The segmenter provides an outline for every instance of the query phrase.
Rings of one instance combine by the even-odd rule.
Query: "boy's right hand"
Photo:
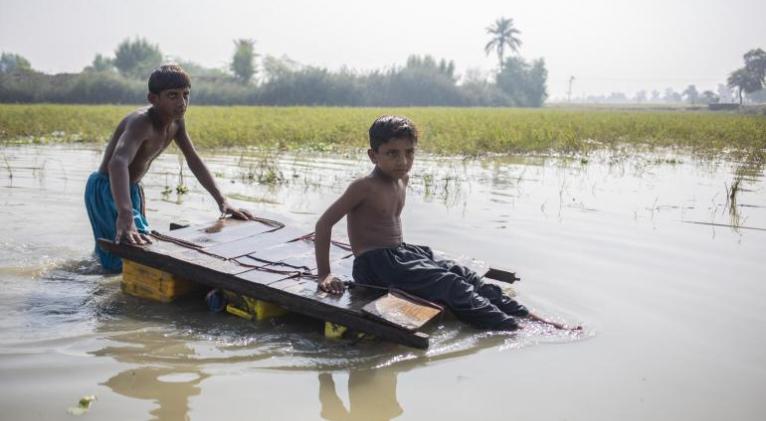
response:
[[[329,293],[339,295],[343,294],[345,289],[345,285],[342,280],[336,277],[331,273],[321,278],[320,277],[319,287],[321,290]]]
[[[118,244],[124,239],[129,244],[134,244],[138,245],[151,244],[152,242],[149,237],[137,231],[132,215],[126,217],[118,216],[116,223],[116,234],[114,242]]]

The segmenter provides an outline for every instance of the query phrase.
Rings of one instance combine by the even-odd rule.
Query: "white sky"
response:
[[[766,0],[582,0],[497,1],[493,0],[450,1],[284,0],[263,1],[255,0],[0,0],[0,50],[24,55],[36,69],[51,73],[79,71],[91,62],[96,53],[111,55],[119,42],[127,37],[141,36],[159,45],[164,54],[182,57],[209,67],[224,67],[232,54],[234,38],[255,38],[258,54],[285,55],[301,63],[337,69],[343,65],[362,71],[403,64],[409,54],[429,54],[455,61],[460,74],[468,68],[493,69],[496,65],[495,56],[486,57],[483,48],[488,39],[485,28],[501,16],[513,18],[523,43],[520,53],[526,58],[544,57],[549,71],[548,89],[551,97],[565,97],[569,75],[575,75],[573,97],[622,91],[631,95],[638,89],[682,89],[693,82],[701,90],[715,88],[733,70],[742,66],[742,55],[751,48],[766,48]]]

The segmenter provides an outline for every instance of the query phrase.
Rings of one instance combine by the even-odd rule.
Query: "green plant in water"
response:
[[[176,187],[176,191],[178,195],[182,195],[188,192],[188,188],[184,182],[184,175],[183,171],[184,165],[184,160],[183,155],[179,154],[178,157],[179,169],[178,182]]]
[[[168,182],[168,173],[165,173],[165,183],[162,191],[161,192],[162,198],[167,199],[168,197],[172,192],[173,191],[171,187]]]
[[[4,151],[3,153],[3,157],[5,165],[9,175],[9,177],[12,181],[13,177],[13,172],[9,162],[5,153]]]
[[[262,171],[258,178],[258,182],[262,184],[273,185],[282,184],[285,180],[285,179],[281,171],[275,167],[269,166]]]
[[[283,173],[275,162],[266,157],[264,157],[256,163],[249,163],[247,169],[242,176],[243,180],[250,182],[256,182],[260,184],[271,185],[278,185],[288,182]]]
[[[424,192],[424,197],[426,198],[430,198],[432,194],[432,188],[434,180],[433,174],[429,173],[424,175],[423,174]]]

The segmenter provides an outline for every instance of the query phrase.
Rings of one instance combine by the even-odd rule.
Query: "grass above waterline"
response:
[[[591,150],[612,148],[626,144],[645,147],[683,147],[696,152],[713,153],[731,150],[750,153],[762,153],[766,148],[766,117],[727,113],[672,111],[532,109],[484,108],[341,108],[319,107],[231,107],[191,106],[186,117],[188,130],[196,146],[202,148],[252,147],[288,149],[338,150],[367,147],[367,128],[375,118],[383,114],[402,114],[414,120],[422,132],[419,148],[427,152],[442,154],[520,153],[550,151],[568,153],[586,153]],[[0,104],[0,141],[6,143],[105,142],[123,116],[137,107],[131,106],[49,105],[45,104],[25,105]]]

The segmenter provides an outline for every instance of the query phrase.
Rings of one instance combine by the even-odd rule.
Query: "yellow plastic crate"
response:
[[[128,260],[123,260],[123,270],[121,286],[122,291],[130,295],[162,302],[169,302],[183,295],[200,289],[200,285],[192,281],[180,278],[166,272]]]
[[[324,326],[324,334],[325,338],[332,340],[349,339],[353,340],[368,339],[374,339],[375,336],[362,332],[351,330],[346,326],[328,321],[325,321]]]
[[[341,339],[348,330],[349,329],[345,326],[327,321],[325,321],[324,328],[324,336],[329,339]]]
[[[289,312],[285,309],[275,304],[235,293],[231,291],[224,291],[228,303],[226,311],[237,316],[250,320],[254,318],[259,321],[281,316]]]

